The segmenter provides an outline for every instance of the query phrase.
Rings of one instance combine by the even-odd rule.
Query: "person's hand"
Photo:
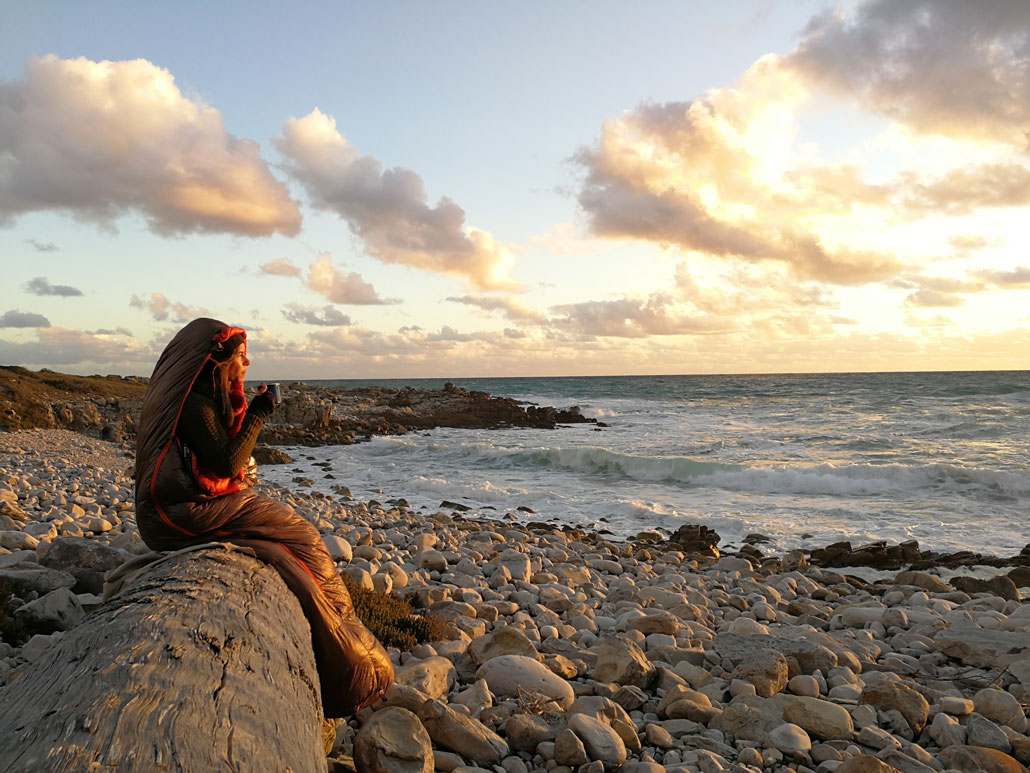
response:
[[[276,405],[270,393],[263,387],[262,387],[258,394],[251,400],[248,406],[248,413],[254,413],[262,418],[266,418],[272,415],[276,408]]]

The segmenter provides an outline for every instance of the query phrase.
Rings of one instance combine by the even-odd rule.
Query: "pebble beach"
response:
[[[496,512],[487,520],[476,513],[412,508],[403,500],[363,501],[282,485],[259,484],[263,493],[287,503],[318,528],[339,569],[363,587],[414,599],[449,622],[450,639],[392,651],[397,681],[381,701],[348,721],[331,723],[327,766],[332,771],[500,773],[632,773],[756,771],[1025,771],[1030,759],[1030,605],[1021,600],[1014,580],[986,584],[981,591],[960,591],[932,570],[893,572],[872,580],[812,566],[797,551],[757,563],[745,556],[694,556],[644,534],[629,542],[585,530],[545,526],[546,513]],[[138,536],[133,511],[132,448],[64,430],[24,430],[0,435],[0,579],[15,587],[14,614],[50,622],[57,632],[33,637],[18,646],[0,641],[0,684],[32,677],[33,664],[45,657],[49,645],[100,605],[103,573],[148,550]]]

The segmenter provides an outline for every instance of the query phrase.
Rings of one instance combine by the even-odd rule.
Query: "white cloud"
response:
[[[138,308],[149,312],[156,321],[186,322],[199,317],[210,316],[209,312],[205,309],[188,306],[182,303],[170,301],[163,293],[154,292],[147,299],[134,294],[130,300],[129,305],[134,308]]]
[[[300,268],[287,258],[277,258],[263,264],[259,267],[261,272],[265,274],[279,276],[300,276],[301,272]]]
[[[562,316],[553,323],[584,335],[626,338],[673,335],[704,335],[730,332],[734,326],[731,322],[706,315],[693,315],[679,308],[674,298],[664,293],[654,293],[646,298],[624,298],[615,300],[591,301],[556,306],[553,311]]]
[[[735,263],[785,266],[796,278],[841,285],[891,281],[931,258],[916,239],[906,239],[902,227],[913,222],[972,216],[986,210],[1030,208],[1030,169],[1025,158],[1030,114],[1030,5],[1024,0],[996,0],[985,5],[956,0],[872,0],[822,14],[811,21],[793,53],[761,57],[732,87],[714,89],[694,100],[642,105],[603,124],[600,141],[575,156],[585,175],[577,197],[593,234],[602,238],[642,240]],[[822,158],[821,149],[803,134],[807,118],[829,104],[873,112],[875,131],[832,164]]]
[[[505,275],[513,260],[510,250],[497,244],[489,232],[465,226],[465,210],[444,196],[435,206],[430,206],[422,178],[412,170],[398,167],[387,169],[375,158],[361,155],[337,130],[335,120],[316,109],[304,118],[291,118],[284,127],[284,136],[275,140],[276,147],[285,158],[287,171],[303,184],[314,206],[335,213],[345,221],[370,255],[384,262],[401,264],[436,273],[458,276],[480,289],[517,289],[518,285]]]
[[[336,304],[373,305],[393,303],[397,301],[380,298],[374,287],[355,272],[346,273],[333,264],[328,253],[323,253],[323,257],[317,262],[310,264],[307,285],[312,290]]]
[[[542,323],[547,319],[546,315],[527,306],[519,298],[508,296],[477,296],[467,295],[456,297],[447,297],[448,301],[477,307],[488,312],[500,311],[505,317],[514,321]]]
[[[158,354],[153,348],[141,344],[130,337],[93,334],[83,331],[52,327],[45,327],[36,329],[37,340],[19,343],[0,339],[0,362],[16,362],[25,366],[58,367],[86,363],[98,365],[106,369],[115,368],[137,372],[149,372]]]
[[[49,210],[64,211],[81,220],[113,229],[117,217],[129,212],[140,212],[154,232],[165,235],[198,232],[219,232],[261,237],[277,232],[294,236],[300,229],[300,215],[284,184],[273,176],[256,143],[227,133],[218,110],[182,95],[171,74],[146,60],[94,62],[84,58],[65,60],[52,56],[28,60],[23,81],[0,82],[0,222],[12,222],[24,213]]]

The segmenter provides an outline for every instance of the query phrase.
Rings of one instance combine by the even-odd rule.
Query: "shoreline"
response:
[[[713,535],[696,524],[677,537],[677,543],[641,540],[635,544],[538,520],[546,514],[526,514],[513,520],[475,518],[471,513],[420,512],[400,501],[348,500],[278,485],[259,484],[260,491],[291,506],[319,529],[340,570],[361,586],[420,600],[449,623],[450,639],[392,651],[398,681],[380,704],[336,725],[329,760],[333,771],[353,770],[355,750],[369,741],[362,729],[374,726],[383,707],[404,708],[413,738],[425,733],[420,718],[429,704],[465,728],[446,737],[431,735],[419,753],[431,756],[437,771],[501,767],[506,773],[673,773],[731,769],[742,771],[975,770],[1000,762],[1020,771],[1030,760],[1026,705],[1030,703],[1030,606],[991,580],[962,591],[929,571],[892,571],[893,577],[864,580],[846,570],[808,565],[797,551],[774,557],[705,554]],[[70,432],[42,430],[0,434],[0,580],[27,576],[43,565],[76,583],[18,591],[19,599],[39,614],[43,599],[65,587],[64,628],[98,605],[96,564],[88,569],[53,546],[73,544],[120,562],[145,548],[134,529],[130,449]],[[37,635],[22,645],[0,644],[0,683],[32,677],[32,663],[46,657],[47,645],[62,634]],[[532,682],[535,698],[528,703],[517,689]],[[493,738],[491,753],[474,739]]]

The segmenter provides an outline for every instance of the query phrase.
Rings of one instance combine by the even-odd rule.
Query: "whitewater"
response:
[[[543,405],[574,406],[609,426],[576,425],[555,430],[439,430],[376,438],[367,443],[319,448],[285,448],[297,463],[263,469],[264,478],[288,485],[297,476],[311,477],[315,489],[329,493],[342,482],[360,499],[400,498],[434,513],[444,499],[466,505],[488,518],[513,513],[520,518],[609,530],[621,539],[652,528],[671,532],[684,523],[702,523],[718,531],[726,543],[739,545],[748,533],[767,536],[766,551],[818,546],[845,539],[855,542],[917,540],[924,549],[974,551],[1000,555],[1016,554],[1030,539],[1030,371],[1007,372],[949,373],[483,379],[454,379],[455,385]],[[371,384],[440,388],[444,379],[310,382],[351,388]],[[318,463],[331,463],[330,478]]]

